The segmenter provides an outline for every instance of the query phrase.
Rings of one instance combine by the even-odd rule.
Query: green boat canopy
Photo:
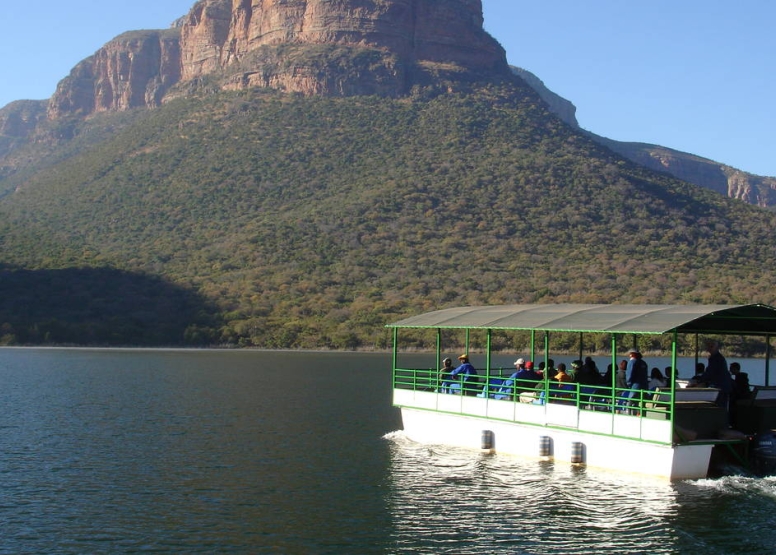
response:
[[[421,314],[387,325],[393,328],[497,329],[605,333],[663,334],[669,332],[756,335],[776,334],[776,308],[761,304],[739,305],[673,305],[577,304],[527,304],[521,305],[488,306],[451,308]]]

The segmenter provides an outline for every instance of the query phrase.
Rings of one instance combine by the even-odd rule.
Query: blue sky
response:
[[[651,142],[702,156],[754,173],[776,177],[776,101],[776,50],[773,39],[776,5],[772,0],[483,0],[486,28],[506,49],[509,62],[533,72],[552,90],[576,104],[580,126],[616,140]],[[57,83],[73,66],[116,35],[128,30],[167,27],[172,21],[188,12],[195,0],[43,0],[39,2],[4,2],[0,9],[0,107],[15,99],[51,97]]]

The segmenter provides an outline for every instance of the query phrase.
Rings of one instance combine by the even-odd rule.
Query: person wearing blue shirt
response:
[[[541,379],[541,376],[534,371],[533,366],[534,366],[532,360],[521,364],[515,377],[519,380],[524,380],[537,381]],[[523,386],[530,385],[523,383]],[[518,362],[523,360],[522,358]]]
[[[631,406],[638,407],[633,412],[637,415],[641,413],[639,400],[642,398],[642,392],[649,389],[649,372],[647,363],[643,359],[641,353],[635,348],[628,352],[630,358],[627,365],[626,372],[628,379],[628,387],[631,388],[630,396],[631,400]]]
[[[515,370],[508,378],[503,381],[502,385],[494,397],[496,399],[502,400],[505,399],[514,399],[516,391],[515,381],[521,371],[523,371],[524,363],[524,359],[519,358],[512,364],[515,366]]]
[[[633,349],[629,353],[630,358],[627,365],[626,372],[628,379],[628,386],[634,389],[638,389],[643,390],[648,389],[649,378],[648,365],[643,359],[641,353],[637,350]]]
[[[469,362],[469,358],[467,354],[462,354],[457,359],[462,363],[450,373],[451,380],[458,383],[459,387],[466,390],[465,394],[473,394],[477,392],[468,390],[467,384],[471,384],[477,380],[477,372],[473,365]]]

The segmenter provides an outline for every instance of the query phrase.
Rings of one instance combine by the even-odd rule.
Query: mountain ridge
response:
[[[258,86],[306,94],[399,96],[409,94],[412,85],[438,85],[448,74],[447,86],[460,81],[461,72],[500,73],[507,67],[504,49],[482,29],[482,8],[480,0],[450,0],[442,13],[434,0],[360,0],[337,5],[311,0],[280,4],[272,0],[243,1],[233,5],[231,0],[200,0],[168,30],[127,31],[108,42],[93,55],[78,63],[61,82],[51,99],[34,105],[13,102],[0,110],[0,176],[11,174],[15,163],[12,157],[2,164],[2,159],[39,130],[44,119],[48,120],[142,107],[151,108],[204,86],[229,90]],[[586,131],[607,147],[640,164],[761,207],[776,207],[776,178],[757,175],[697,156],[658,145],[617,141]],[[512,67],[510,71],[526,81],[563,121],[578,129],[574,104],[550,91],[539,78],[524,69]],[[357,49],[360,54],[323,48],[323,44]],[[347,67],[336,61],[344,59],[360,61]]]
[[[289,42],[261,45],[223,70],[171,86],[158,107],[143,105],[159,83],[141,70],[141,57],[97,56],[92,67],[139,76],[136,88],[120,80],[98,87],[83,67],[84,82],[103,99],[142,99],[141,106],[92,112],[66,111],[54,118],[42,116],[43,103],[20,103],[0,114],[0,123],[16,135],[3,135],[0,177],[0,270],[0,341],[22,344],[72,342],[74,338],[117,345],[163,343],[281,348],[386,348],[391,340],[383,324],[413,313],[456,305],[556,302],[609,303],[773,303],[776,215],[628,160],[586,132],[564,122],[526,81],[499,64],[489,72],[461,61],[402,60],[393,51],[368,45]],[[312,87],[313,95],[280,87],[228,86],[234,76],[269,67],[267,77],[286,75]],[[439,1],[338,0],[327,7],[453,5]],[[187,305],[179,318],[164,318],[170,307],[144,288],[158,288]],[[402,95],[376,94],[376,86],[408,77],[413,84]],[[122,35],[144,53],[143,40],[159,45],[159,34],[140,32]],[[469,25],[482,28],[476,16],[479,1],[468,1]],[[48,291],[40,299],[25,286],[38,283]],[[94,329],[117,321],[116,335]],[[392,62],[412,71],[385,74]],[[299,9],[309,3],[296,0],[276,4]],[[323,93],[318,86],[338,88],[336,94]],[[224,6],[215,0],[196,6]],[[270,5],[269,0],[239,5]]]
[[[26,179],[24,188],[0,201],[1,261],[9,270],[108,267],[133,274],[158,276],[218,308],[183,328],[192,344],[301,348],[386,348],[389,339],[382,325],[411,313],[452,305],[540,302],[725,303],[772,302],[773,278],[765,269],[776,263],[773,214],[631,163],[563,123],[515,82],[475,91],[405,99],[366,97],[304,97],[255,88],[174,100],[153,111],[126,112],[122,131]],[[0,306],[0,323],[9,322],[17,339],[49,326],[44,320],[17,330],[18,318]],[[119,114],[107,114],[87,124],[108,126]]]
[[[586,132],[598,142],[631,160],[655,171],[667,172],[674,176],[714,191],[723,195],[765,208],[776,208],[776,177],[756,175],[697,155],[658,145],[646,143],[616,141],[581,128],[576,118],[576,108],[573,103],[548,89],[538,77],[523,68],[513,67],[512,70],[529,84],[561,119],[576,129]]]

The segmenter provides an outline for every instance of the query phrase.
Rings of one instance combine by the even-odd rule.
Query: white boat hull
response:
[[[405,434],[413,441],[479,449],[483,447],[483,431],[492,432],[492,444],[486,447],[500,453],[539,458],[546,455],[557,461],[578,462],[601,468],[660,477],[671,480],[707,477],[712,446],[707,444],[671,444],[672,431],[668,420],[655,420],[620,414],[583,410],[567,405],[543,405],[395,389],[393,403],[401,408]]]

